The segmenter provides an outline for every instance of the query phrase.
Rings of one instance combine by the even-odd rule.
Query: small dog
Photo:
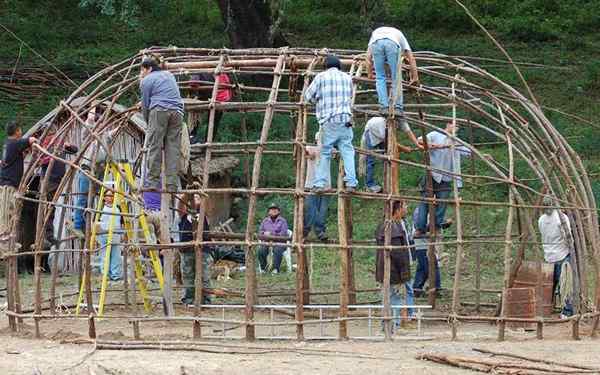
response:
[[[231,279],[234,275],[240,272],[240,267],[238,263],[233,261],[227,260],[220,260],[216,262],[211,266],[211,278],[221,281],[222,280],[227,281]]]

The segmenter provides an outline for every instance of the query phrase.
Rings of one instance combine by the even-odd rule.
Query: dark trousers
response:
[[[273,246],[273,269],[280,273],[280,268],[284,252],[286,251],[286,248],[282,246]],[[269,252],[270,246],[261,246],[258,251],[258,257],[260,269],[263,271],[267,271],[267,260]]]
[[[323,195],[315,195],[317,194],[307,196],[305,202],[304,225],[304,237],[307,237],[313,227],[317,236],[326,233],[326,223],[329,200],[329,196]]]
[[[208,126],[210,117],[210,113],[208,113],[206,119],[205,125],[207,125],[203,127],[203,131],[204,135],[202,137],[200,127],[201,129],[201,124],[198,122],[190,134],[191,138],[190,143],[193,144],[202,142],[206,143],[208,135]],[[223,115],[223,111],[215,111],[214,125],[213,130],[213,141],[216,140],[219,126],[221,120]]]
[[[415,251],[417,262],[417,267],[415,276],[413,284],[413,289],[423,290],[425,283],[428,279],[429,275],[429,271],[427,251],[426,249],[419,249]],[[436,257],[435,264],[435,272],[436,276],[435,289],[441,289],[441,277],[439,267],[439,263]]]
[[[423,233],[427,233],[427,227],[429,212],[429,204],[425,202],[420,202],[418,210],[418,217],[415,225],[416,229]],[[432,179],[432,188],[433,196],[438,199],[446,199],[450,196],[451,186],[450,181],[443,181],[439,183]],[[436,202],[435,207],[435,224],[437,228],[440,228],[445,218],[445,214],[447,206],[447,202]],[[422,197],[427,197],[426,177],[424,177],[421,182]]]
[[[55,242],[54,229],[54,225],[55,209],[53,205],[49,205],[47,209],[49,210],[49,217],[45,227],[45,238],[50,242]],[[57,190],[58,189],[59,181],[53,181],[51,180],[48,182],[46,198],[48,202],[52,201]]]

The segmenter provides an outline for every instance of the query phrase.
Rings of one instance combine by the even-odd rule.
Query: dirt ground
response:
[[[421,353],[429,353],[477,356],[471,349],[475,347],[524,355],[529,357],[600,366],[600,341],[584,337],[581,341],[563,340],[569,336],[569,327],[546,329],[546,340],[536,341],[534,332],[526,332],[521,329],[510,330],[507,335],[508,341],[500,343],[495,340],[496,327],[489,325],[461,325],[459,332],[459,341],[451,342],[449,326],[442,324],[425,323],[423,336],[418,337],[413,326],[395,334],[393,343],[366,341],[354,339],[346,342],[326,341],[297,342],[290,340],[267,341],[261,340],[251,344],[238,340],[217,340],[203,341],[218,345],[237,345],[236,351],[246,351],[252,347],[270,349],[264,354],[224,354],[225,347],[208,347],[217,353],[148,350],[138,351],[94,350],[93,344],[63,344],[60,340],[84,338],[87,326],[85,321],[69,320],[43,321],[40,326],[45,339],[34,340],[32,323],[26,321],[20,332],[11,335],[6,316],[0,313],[0,374],[121,374],[289,374],[355,374],[367,371],[374,374],[462,374],[470,371],[418,360],[416,356]],[[188,339],[191,332],[189,322],[167,324],[158,322],[142,325],[141,331],[143,340],[161,340]],[[104,320],[97,323],[99,339],[112,340],[132,340],[132,332],[127,321]],[[282,328],[275,335],[287,335],[293,332]],[[203,328],[205,333],[213,332],[217,326]],[[332,326],[325,333],[334,334],[337,327]],[[582,334],[588,333],[589,327],[583,326]],[[353,332],[360,332],[361,327],[354,327]],[[270,334],[269,330],[257,333],[264,335]],[[233,329],[228,335],[236,336]]]

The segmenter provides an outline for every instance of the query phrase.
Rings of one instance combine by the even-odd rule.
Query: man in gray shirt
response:
[[[459,125],[452,122],[448,122],[445,129],[445,133],[438,131],[434,131],[427,134],[427,140],[432,170],[432,188],[433,196],[437,199],[448,199],[451,189],[451,182],[455,181],[459,190],[462,186],[461,171],[461,156],[471,156],[471,151],[457,142],[452,140],[451,135],[456,135]],[[415,236],[419,236],[427,233],[427,216],[429,212],[429,206],[427,202],[421,202],[419,206],[419,213],[415,225]],[[444,221],[447,202],[435,202],[435,222],[436,228],[441,228]],[[426,176],[421,181],[421,189],[423,197],[427,197]],[[453,151],[451,145],[454,141],[454,149]],[[423,142],[420,136],[419,141]],[[451,173],[442,172],[447,171]]]
[[[146,146],[148,150],[147,159],[147,175],[145,188],[153,190],[160,190],[162,153],[163,146],[165,153],[165,170],[166,186],[168,191],[177,191],[177,176],[179,160],[181,156],[181,144],[182,124],[184,112],[183,105],[178,85],[172,73],[162,70],[156,57],[152,56],[144,59],[141,65],[140,77],[141,81],[140,85],[142,98],[142,107],[144,118],[148,124],[146,136],[147,137]]]

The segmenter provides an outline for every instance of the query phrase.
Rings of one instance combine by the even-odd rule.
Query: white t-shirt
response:
[[[376,41],[382,39],[389,39],[396,43],[399,47],[401,52],[406,51],[411,51],[411,48],[406,38],[403,33],[399,30],[393,27],[384,27],[386,26],[375,29],[372,33],[368,45],[370,46]]]
[[[320,146],[306,146],[306,148],[308,155],[306,159],[306,171],[305,188],[311,189],[314,185],[314,181],[315,177],[316,167],[318,163],[320,154]],[[328,178],[324,188],[331,189],[331,177],[329,175]]]
[[[553,263],[563,260],[569,253],[569,244],[567,238],[564,237],[571,231],[569,219],[564,213],[560,212],[560,214],[565,224],[565,228],[561,228],[561,219],[559,215],[559,211],[555,209],[550,215],[546,214],[541,215],[538,221],[538,225],[541,235],[543,246],[545,262]]]

